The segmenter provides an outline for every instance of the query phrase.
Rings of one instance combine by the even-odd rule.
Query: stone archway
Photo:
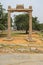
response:
[[[10,21],[10,17],[12,12],[27,12],[29,15],[29,35],[28,33],[29,37],[28,40],[31,41],[32,41],[32,6],[29,6],[28,10],[26,7],[25,9],[23,5],[17,5],[16,8],[11,8],[11,6],[8,6],[8,40],[11,40],[11,28]]]

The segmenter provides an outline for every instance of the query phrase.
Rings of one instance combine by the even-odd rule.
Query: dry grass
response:
[[[3,39],[5,38],[0,38],[0,43],[1,43],[5,44],[3,43],[8,44],[13,44],[11,43],[16,44],[24,44],[22,45],[26,44],[25,45],[29,44],[42,45],[43,45],[43,41],[41,39],[40,35],[36,34],[32,34],[33,41],[34,39],[35,41],[36,42],[32,41],[34,42],[30,42],[26,40],[28,37],[28,35],[20,35],[11,37],[14,39],[10,41],[7,41]],[[6,38],[7,38],[7,37],[6,36]]]
[[[1,45],[5,44],[6,45],[7,43],[7,46],[3,46],[6,50],[6,48],[9,49],[10,47],[10,51],[13,47],[15,53],[16,52],[24,52],[23,53],[27,52],[25,53],[30,52],[29,50],[30,50],[32,49],[30,48],[35,48],[41,51],[42,50],[43,52],[43,42],[40,37],[40,35],[36,34],[32,34],[32,38],[36,41],[30,42],[25,39],[29,36],[27,35],[25,35],[13,36],[13,40],[9,41],[4,40],[4,38],[0,38],[0,44],[3,44]],[[13,44],[17,46],[9,46]],[[30,49],[28,50],[25,49]],[[16,49],[16,50],[15,51],[15,49]],[[22,51],[21,50],[22,48]],[[23,51],[23,50],[24,50],[25,51]],[[32,52],[33,51],[31,51],[31,52]]]

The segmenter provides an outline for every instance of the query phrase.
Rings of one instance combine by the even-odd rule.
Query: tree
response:
[[[32,26],[33,30],[40,30],[39,21],[38,22],[37,17],[32,17]]]
[[[42,30],[43,32],[43,23],[40,23],[39,26],[40,26],[40,30]]]
[[[4,8],[3,10],[2,6],[0,2],[0,30],[1,30],[5,29],[5,26],[3,25],[4,21],[3,23],[3,16],[4,18],[3,13]]]
[[[26,30],[26,33],[28,33],[29,27],[29,15],[27,14],[19,14],[21,15],[16,15],[14,19],[14,23],[16,24],[17,28],[17,30]],[[38,22],[37,17],[32,17],[32,24],[33,30],[39,30],[39,20]]]
[[[8,14],[4,8],[2,6],[0,2],[0,30],[4,30],[8,28]],[[12,17],[11,19],[11,27],[12,25]]]
[[[28,23],[29,18],[28,14],[22,14],[15,16],[14,21],[15,25],[16,23],[17,29],[18,30],[26,30],[26,34],[28,32],[29,26],[29,21]]]

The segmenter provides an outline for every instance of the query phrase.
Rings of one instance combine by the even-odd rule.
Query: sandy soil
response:
[[[33,41],[34,42],[30,42],[26,40],[28,37],[28,35],[23,35],[11,37],[14,39],[10,41],[7,40],[6,42],[5,38],[0,38],[0,43],[1,43],[5,44],[3,43],[9,44],[13,44],[11,43],[18,44],[25,44],[26,45],[31,43],[32,44],[39,45],[43,45],[43,41],[42,41],[40,36],[36,34],[34,34],[32,35]]]
[[[14,54],[3,54],[5,55],[1,54],[0,57],[0,65],[43,65],[43,54],[20,54],[16,53]]]

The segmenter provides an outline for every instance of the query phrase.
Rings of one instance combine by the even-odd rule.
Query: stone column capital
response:
[[[12,8],[10,7],[12,6],[8,6],[8,9]]]
[[[29,12],[30,14],[33,10],[32,11],[32,6],[29,6]]]

